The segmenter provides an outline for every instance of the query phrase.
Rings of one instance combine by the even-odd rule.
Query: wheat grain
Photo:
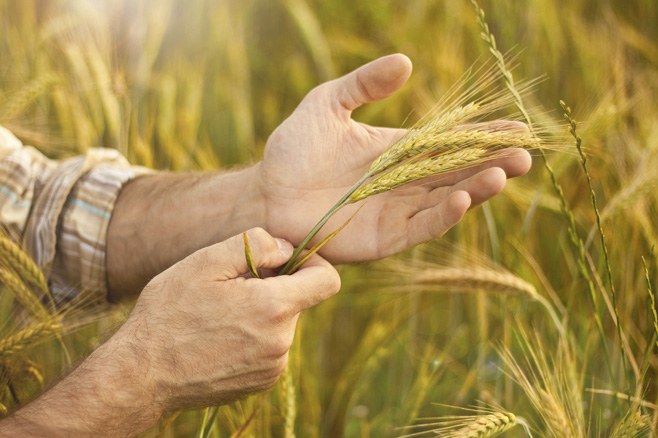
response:
[[[474,418],[471,424],[447,434],[443,436],[455,438],[484,438],[493,437],[516,426],[516,416],[510,413],[499,412]]]
[[[6,235],[0,232],[0,260],[10,265],[16,272],[20,278],[38,287],[41,292],[47,292],[48,288],[46,279],[42,272],[35,262],[11,239]]]
[[[538,388],[537,392],[542,408],[541,414],[549,430],[553,432],[558,431],[562,431],[564,434],[564,438],[577,438],[573,433],[570,423],[569,416],[566,414],[564,406],[555,398],[553,394],[544,389]]]
[[[638,408],[634,408],[627,413],[615,426],[610,434],[610,438],[634,438],[647,436],[646,434],[651,428],[651,416],[644,414],[642,414]]]
[[[14,297],[30,312],[42,321],[48,320],[50,316],[49,312],[39,299],[21,279],[15,272],[5,267],[0,266],[0,282],[13,293]]]
[[[350,202],[353,203],[374,195],[391,190],[414,181],[467,166],[477,162],[487,155],[488,151],[484,149],[476,148],[478,149],[466,149],[452,153],[433,157],[423,160],[401,165],[397,167],[366,184],[353,193],[350,198]]]
[[[413,282],[419,284],[443,285],[453,287],[463,287],[471,289],[493,289],[503,291],[519,292],[524,293],[533,298],[537,297],[537,291],[533,285],[513,274],[485,268],[475,267],[468,268],[448,268],[428,270],[424,272],[413,275]]]
[[[519,340],[523,343],[525,352],[524,358],[528,369],[524,370],[508,349],[503,347],[501,351],[502,358],[511,376],[522,389],[533,406],[543,421],[545,426],[544,430],[545,436],[560,438],[579,438],[585,436],[581,381],[575,376],[576,368],[571,350],[564,336],[559,338],[556,351],[551,353],[550,358],[542,347],[542,338],[536,334],[532,339],[521,329]]]
[[[422,419],[423,421],[416,425],[407,427],[406,429],[424,429],[420,431],[404,435],[401,438],[415,437],[425,435],[432,435],[447,438],[489,438],[494,437],[519,425],[523,426],[527,431],[527,425],[524,419],[517,416],[498,407],[491,408],[479,408],[475,409],[467,408],[462,409],[475,412],[475,415],[456,415]]]
[[[456,253],[459,267],[449,266],[444,266],[434,260],[437,256],[435,247],[428,246],[426,256],[428,260],[413,260],[395,259],[381,263],[381,278],[386,279],[381,286],[389,283],[393,284],[392,289],[398,292],[403,290],[422,291],[427,291],[431,292],[441,288],[462,291],[486,291],[490,293],[518,293],[539,303],[544,307],[555,326],[561,334],[565,334],[565,326],[557,310],[543,295],[539,293],[534,285],[490,260],[481,254],[460,252],[458,248],[448,248],[440,244],[441,252],[448,252]]]
[[[405,159],[424,152],[433,147],[432,144],[424,138],[423,134],[430,132],[442,132],[450,130],[458,125],[467,121],[479,111],[480,105],[474,102],[472,102],[464,106],[460,106],[440,115],[427,124],[423,128],[410,130],[410,132],[379,156],[371,165],[369,170],[381,172]]]
[[[398,143],[401,149],[390,157],[382,160],[380,164],[370,167],[380,173],[384,169],[388,169],[401,163],[408,158],[423,156],[428,153],[434,156],[441,154],[466,152],[466,149],[479,148],[488,151],[494,151],[506,148],[523,148],[528,149],[539,146],[538,139],[517,130],[502,130],[496,131],[487,129],[485,124],[483,127],[468,129],[454,129],[446,131],[438,129],[426,129],[422,131],[412,132],[407,139]],[[436,173],[442,173],[451,170],[464,164],[447,162],[445,169],[437,166]],[[393,175],[397,168],[392,170]]]
[[[35,100],[40,97],[52,87],[60,81],[56,74],[49,72],[31,81],[18,90],[3,103],[1,117],[3,121],[10,120],[19,115],[33,104]]]
[[[0,359],[4,359],[22,351],[42,341],[47,339],[61,331],[62,327],[61,323],[54,318],[49,321],[45,321],[34,324],[0,340]]]

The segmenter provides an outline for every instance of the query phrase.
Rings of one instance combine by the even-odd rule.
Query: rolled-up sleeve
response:
[[[0,222],[11,237],[20,242],[41,268],[49,280],[50,287],[57,300],[68,300],[83,290],[93,293],[104,299],[107,295],[106,260],[106,247],[107,231],[115,204],[123,185],[136,176],[148,171],[143,168],[131,166],[117,150],[95,148],[88,151],[85,155],[59,161],[50,160],[33,148],[25,146],[8,131],[0,126]]]

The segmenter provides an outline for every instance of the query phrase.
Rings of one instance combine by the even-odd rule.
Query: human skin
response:
[[[46,436],[51,437],[97,437],[132,436],[153,426],[165,412],[180,408],[214,405],[270,388],[285,368],[299,313],[335,294],[340,289],[340,279],[334,268],[319,256],[315,256],[293,275],[258,279],[244,277],[247,271],[242,236],[238,235],[218,244],[199,250],[157,276],[145,287],[127,321],[114,336],[95,351],[75,370],[50,390],[0,423],[0,437]],[[289,242],[274,238],[262,229],[251,229],[249,233],[256,266],[265,270],[278,267],[291,256],[293,249]]]
[[[400,88],[411,75],[411,63],[405,55],[393,54],[376,60],[342,77],[323,84],[310,91],[297,108],[269,137],[262,162],[238,171],[183,174],[162,173],[138,178],[125,186],[119,197],[108,232],[107,265],[111,299],[116,300],[138,293],[151,277],[194,251],[251,227],[260,227],[297,245],[324,214],[366,170],[371,162],[406,131],[399,129],[368,126],[351,119],[351,111],[364,104],[385,98]],[[507,179],[525,174],[532,164],[529,154],[522,150],[510,150],[503,156],[477,167],[450,174],[429,184],[422,184],[381,194],[369,199],[347,227],[319,253],[333,264],[379,259],[440,236],[461,220],[468,209],[483,202],[502,191]],[[333,230],[345,221],[360,205],[344,208],[324,229]],[[512,128],[519,129],[519,124],[509,124]]]
[[[289,118],[278,127],[268,141],[263,161],[240,171],[184,174],[161,173],[137,178],[125,186],[118,199],[108,231],[107,262],[110,299],[119,300],[142,291],[132,314],[118,332],[64,379],[47,392],[0,423],[0,436],[131,436],[149,428],[168,410],[230,401],[272,386],[284,369],[299,313],[337,293],[341,281],[331,264],[382,258],[443,234],[463,217],[467,210],[501,192],[507,178],[526,174],[531,164],[526,151],[512,151],[481,166],[451,174],[438,180],[371,197],[347,228],[295,274],[262,279],[244,278],[247,271],[241,232],[248,228],[256,265],[266,270],[280,267],[319,218],[364,173],[370,162],[405,131],[367,126],[351,119],[351,112],[360,105],[384,98],[400,88],[411,74],[411,61],[399,54],[378,59],[341,78],[326,83],[311,91]],[[352,206],[337,216],[332,229],[354,211]]]

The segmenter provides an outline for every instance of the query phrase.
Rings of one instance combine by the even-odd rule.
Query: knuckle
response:
[[[319,288],[323,295],[331,296],[336,294],[340,289],[341,285],[341,281],[340,276],[336,270],[332,268],[327,268],[323,274],[319,287]]]
[[[270,322],[276,325],[283,323],[289,319],[291,311],[288,305],[279,300],[274,299],[270,301],[267,311],[269,317],[268,319]]]
[[[286,336],[279,335],[277,336],[273,336],[268,346],[268,356],[278,358],[280,358],[287,355],[291,347],[292,342],[293,341]]]
[[[286,351],[286,353],[277,359],[274,364],[273,369],[274,373],[278,376],[282,375],[286,371],[288,363],[288,351]]]
[[[268,239],[271,239],[271,237],[267,231],[261,227],[254,227],[248,231],[249,237],[253,240],[259,242],[264,241]]]
[[[317,86],[310,90],[306,95],[303,100],[304,103],[317,103],[318,101],[322,101],[326,99],[327,94],[327,88],[328,83],[324,83]]]
[[[266,262],[278,252],[278,246],[275,239],[264,229],[260,227],[249,229],[248,234],[250,239],[250,243],[252,247],[252,252],[265,262]]]
[[[337,293],[340,289],[342,284],[340,276],[336,270],[332,269],[328,279],[328,283],[327,287],[329,292],[333,295]]]

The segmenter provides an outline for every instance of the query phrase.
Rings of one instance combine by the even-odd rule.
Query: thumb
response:
[[[325,84],[320,87],[328,87],[333,98],[337,100],[341,107],[350,112],[364,104],[382,99],[390,95],[401,87],[408,79],[412,70],[412,64],[408,57],[402,54],[393,54],[382,57],[362,66],[348,74]]]
[[[220,243],[202,249],[193,254],[191,262],[196,263],[208,271],[217,280],[226,280],[235,278],[248,272],[243,234],[232,237]],[[285,240],[272,237],[268,232],[261,228],[253,228],[247,232],[254,262],[257,268],[273,269],[282,265],[291,257],[293,250],[292,244]]]

